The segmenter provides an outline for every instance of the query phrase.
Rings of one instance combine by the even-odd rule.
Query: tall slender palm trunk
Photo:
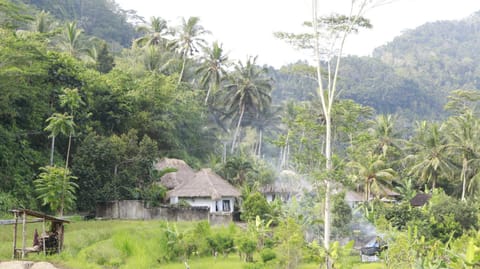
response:
[[[463,158],[462,167],[461,175],[462,185],[462,193],[461,200],[464,201],[465,201],[466,189],[466,180],[467,182],[466,174],[468,167],[468,161],[466,157]]]
[[[244,113],[245,109],[245,104],[242,104],[241,110],[238,122],[236,127],[236,131],[235,131],[232,143],[231,152],[232,155],[234,152],[235,147],[237,138],[239,133],[240,128]]]
[[[54,160],[54,155],[55,139],[55,135],[52,135],[51,153],[50,158],[50,166],[53,166]]]
[[[184,52],[183,55],[182,67],[181,70],[177,84],[177,89],[178,87],[181,82],[182,81],[185,68],[187,58],[186,56],[186,52]]]
[[[257,148],[256,154],[260,159],[261,155],[263,135],[263,131],[261,129],[259,132],[259,133],[258,143]]]

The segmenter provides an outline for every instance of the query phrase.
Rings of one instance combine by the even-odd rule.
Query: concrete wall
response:
[[[211,213],[218,212],[228,212],[232,213],[233,211],[235,198],[233,197],[222,197],[222,199],[215,201],[210,198],[206,197],[198,197],[194,198],[190,197],[182,197],[180,198],[175,196],[170,198],[170,204],[176,204],[180,201],[178,200],[183,200],[189,204],[193,207],[209,207]],[[227,203],[229,204],[229,208],[224,208],[225,201],[229,201]]]
[[[109,202],[105,202],[97,203],[96,208],[96,212],[95,214],[97,218],[113,219],[117,219],[119,218],[118,205],[118,201],[107,201]]]
[[[171,199],[171,204],[177,204],[180,199],[183,200],[189,204],[193,207],[206,207],[210,208],[210,212],[214,212],[215,210],[215,201],[213,201],[209,198],[187,198],[181,197],[183,198],[173,197],[177,199]]]
[[[204,220],[208,221],[213,225],[229,225],[232,221],[232,214],[227,212],[223,213],[218,212],[212,213],[210,211],[210,207],[182,207],[163,205],[165,206],[154,207],[148,208],[144,207],[144,202],[140,200],[124,200],[120,201],[112,201],[97,204],[96,213],[96,218],[105,219],[126,219],[149,220],[180,221],[200,221]]]
[[[210,213],[210,218],[209,223],[212,225],[217,225],[228,226],[232,221],[233,223],[233,215],[230,213],[226,213],[217,212],[213,213]]]
[[[115,219],[144,219],[144,202],[140,200],[122,200],[118,201],[116,200],[114,201],[110,201],[97,204],[96,211],[96,218]]]
[[[195,221],[208,220],[209,216],[209,207],[186,207],[164,206],[159,207],[145,208],[145,214],[143,219],[148,220],[153,220],[153,219],[169,221]]]

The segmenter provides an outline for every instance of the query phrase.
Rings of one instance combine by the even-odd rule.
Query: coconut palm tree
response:
[[[271,81],[267,74],[267,70],[256,65],[256,61],[257,57],[249,57],[244,65],[240,60],[235,67],[235,71],[229,79],[229,83],[225,86],[226,92],[225,99],[227,111],[227,116],[231,116],[238,119],[232,142],[231,153],[233,153],[236,145],[236,141],[239,133],[240,127],[244,118],[245,112],[255,115],[265,110],[270,105],[271,101],[270,93],[272,88]]]
[[[183,78],[186,63],[188,56],[193,56],[194,54],[199,52],[200,47],[205,46],[207,42],[201,37],[211,33],[203,28],[199,23],[201,18],[197,17],[191,17],[187,20],[183,18],[180,26],[176,32],[177,35],[174,44],[175,47],[181,56],[182,60],[182,65],[178,81],[179,84]]]
[[[480,170],[476,168],[480,163],[480,149],[478,145],[480,128],[480,124],[478,118],[474,115],[473,110],[469,109],[460,115],[449,118],[446,124],[447,135],[449,143],[448,144],[448,151],[452,154],[453,158],[461,156],[460,160],[462,169],[461,168],[460,178],[462,185],[461,199],[464,200],[466,195],[467,187],[471,185],[471,180],[480,178]]]
[[[395,171],[391,168],[387,167],[384,160],[382,155],[378,155],[370,152],[358,160],[349,162],[348,165],[349,167],[353,168],[353,174],[355,178],[363,183],[364,198],[367,202],[372,193],[378,195],[382,193],[384,188],[392,185],[392,181],[396,175]]]
[[[402,139],[400,139],[400,134],[396,130],[395,124],[396,118],[391,115],[381,115],[376,118],[374,122],[373,135],[376,144],[374,153],[381,154],[385,157],[395,155],[401,148]]]
[[[45,121],[49,124],[44,130],[50,132],[49,138],[50,136],[52,139],[51,149],[50,166],[53,166],[53,160],[55,143],[55,139],[60,133],[66,135],[72,133],[75,125],[73,121],[73,117],[66,113],[62,114],[58,113],[55,113]]]
[[[225,68],[228,63],[228,56],[224,54],[223,47],[217,43],[219,42],[214,42],[211,48],[207,47],[204,48],[204,55],[200,58],[201,66],[197,69],[196,74],[201,75],[200,84],[203,89],[207,88],[207,92],[205,100],[205,105],[207,105],[209,97],[212,91],[215,93],[218,89],[222,80],[227,74]]]
[[[410,168],[409,173],[416,176],[425,182],[430,182],[433,191],[440,176],[445,174],[452,170],[453,165],[448,155],[448,145],[445,137],[441,135],[441,126],[435,123],[428,124],[425,120],[421,122],[417,123],[416,135],[413,140],[413,144],[411,147],[414,152],[406,157],[407,160],[413,160],[414,165]]]
[[[141,26],[136,29],[137,31],[146,34],[141,37],[134,40],[133,45],[141,47],[150,46],[160,46],[164,48],[168,47],[169,41],[166,37],[171,34],[171,32],[168,27],[167,23],[163,18],[153,16],[150,20],[150,26]]]
[[[157,46],[147,46],[142,49],[141,59],[146,70],[153,72],[168,74],[170,70],[170,68],[173,64],[174,60],[173,53],[162,49]]]
[[[253,127],[256,129],[258,136],[255,146],[254,150],[254,154],[259,157],[261,157],[262,153],[263,136],[266,134],[270,134],[275,131],[279,131],[280,129],[278,127],[281,121],[281,113],[282,107],[272,107],[270,106],[265,108],[265,110],[259,113],[257,113],[252,123]]]

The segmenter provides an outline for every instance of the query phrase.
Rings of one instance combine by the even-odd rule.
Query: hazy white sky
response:
[[[283,41],[276,39],[272,34],[277,31],[290,32],[298,32],[302,30],[301,24],[305,21],[311,20],[311,0],[179,0],[114,0],[124,9],[133,9],[148,20],[152,16],[158,16],[167,20],[170,26],[179,25],[181,17],[187,18],[191,16],[200,17],[200,24],[206,29],[212,32],[210,40],[218,40],[229,54],[230,59],[243,61],[249,56],[258,56],[257,63],[272,65],[276,67],[310,57],[296,51]],[[397,0],[392,3],[369,10],[366,15],[373,25],[373,29],[365,30],[357,35],[349,37],[346,46],[346,54],[370,55],[374,48],[387,43],[404,30],[412,29],[427,22],[442,20],[457,20],[468,16],[475,12],[480,10],[480,1],[476,0]],[[350,0],[319,0],[319,5],[322,9],[321,14],[339,13],[346,14],[347,11],[337,4],[343,1],[347,7]]]

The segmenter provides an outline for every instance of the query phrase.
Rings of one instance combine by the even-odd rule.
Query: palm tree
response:
[[[187,21],[183,17],[182,22],[180,27],[177,31],[177,37],[175,42],[175,46],[177,50],[180,54],[182,59],[182,64],[181,71],[179,76],[178,85],[183,78],[186,62],[188,56],[193,56],[194,54],[199,52],[199,47],[205,46],[206,42],[202,37],[203,35],[211,33],[209,31],[205,30],[203,26],[199,25],[200,18],[196,17],[190,17]]]
[[[259,157],[261,157],[263,140],[263,136],[269,132],[270,134],[275,131],[279,131],[278,127],[281,121],[281,113],[282,107],[267,107],[263,112],[257,113],[255,118],[252,123],[258,134],[258,139],[256,143],[256,146],[254,150],[254,154]]]
[[[228,57],[223,52],[223,47],[217,43],[219,42],[214,42],[212,48],[204,47],[204,54],[201,58],[202,65],[197,69],[196,73],[201,75],[200,83],[202,88],[208,88],[205,100],[205,105],[207,105],[209,97],[212,91],[214,94],[219,87],[223,77],[225,77],[227,73],[225,68],[228,63]]]
[[[141,47],[148,46],[160,46],[166,48],[168,45],[168,39],[165,37],[171,34],[168,28],[167,22],[163,18],[153,16],[150,20],[150,26],[141,26],[137,28],[137,31],[146,34],[141,37],[134,40],[133,45]]]
[[[224,173],[227,179],[233,184],[237,186],[243,186],[247,179],[247,173],[255,173],[256,171],[254,167],[248,158],[244,154],[240,154],[229,159],[225,164],[224,169]]]
[[[168,69],[172,64],[173,60],[172,53],[168,51],[163,50],[157,46],[145,46],[143,50],[142,58],[144,66],[148,71],[153,72],[164,73],[168,73]]]
[[[42,10],[41,12],[37,14],[33,23],[31,26],[31,30],[34,32],[45,34],[50,32],[54,30],[54,29],[57,25],[52,18],[49,13]]]
[[[80,108],[80,106],[85,104],[81,98],[81,97],[78,92],[77,88],[72,89],[66,88],[63,89],[63,94],[59,95],[60,101],[60,105],[69,109],[70,111],[71,119],[73,123],[74,118],[75,110],[79,108]],[[68,169],[69,157],[71,145],[72,136],[74,131],[74,128],[70,128],[68,135],[69,135],[68,145],[66,158],[66,162],[65,169]]]
[[[354,177],[363,182],[364,196],[366,202],[372,193],[372,189],[375,194],[381,194],[385,186],[390,186],[392,181],[396,174],[394,170],[391,168],[386,167],[386,165],[382,155],[378,155],[371,152],[370,151],[367,155],[357,161],[352,161],[348,163],[348,166],[354,169]]]
[[[446,124],[448,130],[447,135],[449,141],[448,146],[449,152],[454,156],[461,156],[461,170],[460,177],[462,184],[462,190],[461,199],[465,200],[467,185],[472,185],[468,182],[474,178],[478,178],[480,171],[476,168],[480,162],[480,149],[478,145],[480,128],[478,118],[476,117],[471,109],[468,109],[460,115],[449,118]]]
[[[76,22],[70,22],[65,24],[65,26],[62,32],[61,41],[60,39],[60,44],[63,50],[73,57],[78,57],[79,52],[83,50],[81,46],[81,40],[80,40],[83,33],[83,30],[78,28]]]
[[[448,152],[448,147],[446,139],[441,134],[441,128],[436,123],[428,124],[424,121],[417,123],[416,137],[413,139],[414,143],[412,147],[413,153],[407,156],[407,159],[412,159],[414,164],[410,169],[409,173],[415,175],[425,182],[431,182],[432,190],[435,189],[438,178],[443,174],[445,174],[452,169],[452,164],[447,154]]]
[[[400,144],[402,141],[400,138],[400,134],[396,131],[395,122],[396,118],[391,115],[381,115],[376,118],[373,131],[373,135],[376,141],[375,150],[374,152],[377,154],[381,154],[385,157],[390,156],[395,153],[401,148]]]
[[[50,136],[52,138],[51,153],[50,162],[50,166],[53,166],[53,160],[55,143],[55,139],[60,133],[65,135],[70,134],[73,130],[75,125],[73,121],[73,117],[66,113],[62,114],[58,113],[55,113],[45,121],[49,124],[44,130],[50,132],[49,138]]]
[[[230,77],[230,83],[225,86],[226,90],[226,94],[225,98],[228,116],[234,114],[238,119],[238,120],[232,142],[231,153],[233,153],[235,148],[236,142],[245,112],[247,111],[254,115],[263,111],[270,105],[271,101],[270,93],[272,88],[271,80],[267,75],[267,70],[259,67],[255,65],[257,57],[251,58],[250,56],[247,60],[245,65],[240,62],[235,66],[235,71],[232,77]]]

